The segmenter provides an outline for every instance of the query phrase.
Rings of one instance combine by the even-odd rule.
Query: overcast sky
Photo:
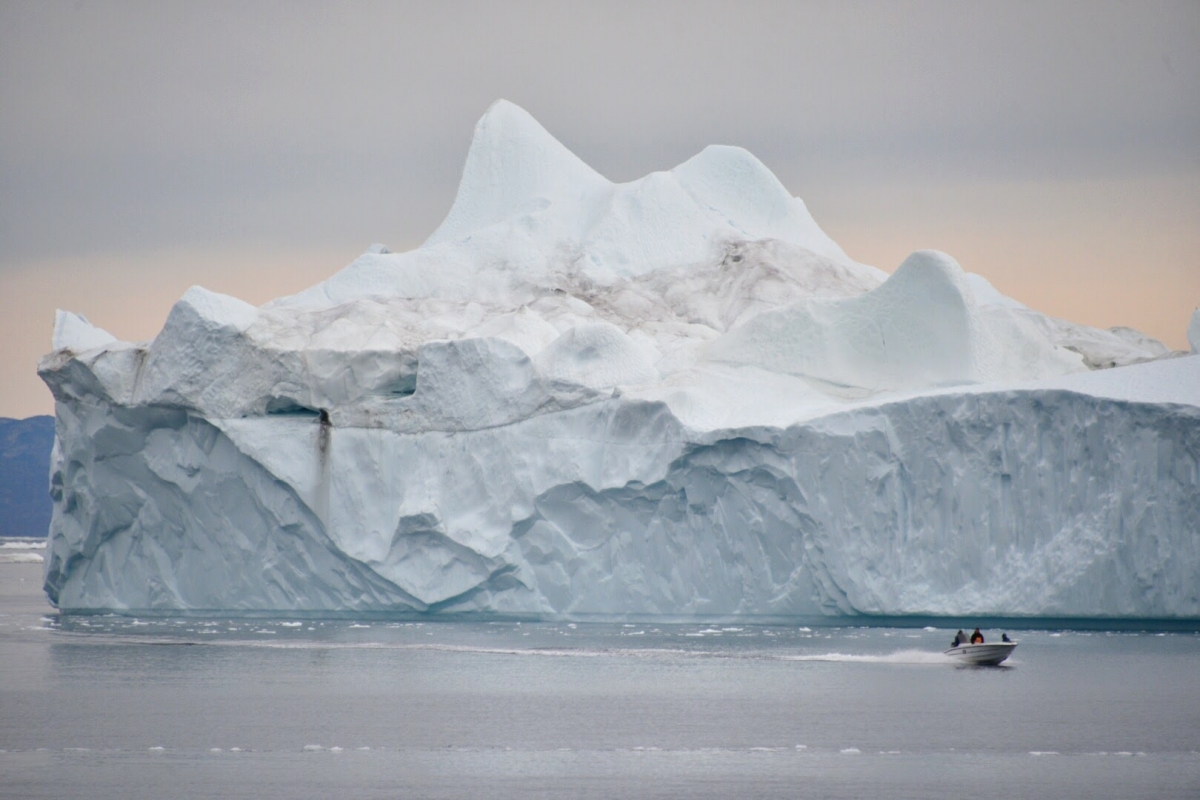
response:
[[[852,257],[890,271],[914,248],[941,248],[1012,296],[1040,310],[1096,326],[1133,325],[1182,349],[1189,314],[1200,301],[1200,2],[1062,3],[583,3],[27,2],[0,3],[0,417],[52,412],[51,396],[35,376],[36,358],[48,350],[55,307],[75,310],[124,339],[150,339],[187,286],[197,283],[259,303],[322,280],[376,241],[398,250],[418,246],[448,211],[477,117],[499,96],[522,105],[587,162],[616,181],[671,167],[713,142],[745,146],[762,159]]]

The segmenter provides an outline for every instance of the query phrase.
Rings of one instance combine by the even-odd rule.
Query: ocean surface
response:
[[[629,797],[1200,798],[1200,634],[1186,631],[1010,630],[1020,644],[1009,665],[998,668],[959,668],[942,656],[953,629],[792,625],[595,623],[482,623],[355,620],[137,619],[112,616],[59,617],[41,594],[41,564],[0,560],[0,797],[10,798],[386,798]]]

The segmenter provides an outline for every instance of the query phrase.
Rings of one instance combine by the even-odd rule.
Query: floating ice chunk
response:
[[[41,553],[31,552],[6,552],[0,554],[0,563],[44,563],[44,557]]]

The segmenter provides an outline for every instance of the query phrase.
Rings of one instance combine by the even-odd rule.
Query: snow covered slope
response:
[[[1014,302],[940,252],[915,252],[892,276],[849,259],[760,161],[737,147],[711,147],[673,170],[615,185],[580,161],[518,107],[500,101],[480,120],[451,213],[423,247],[398,255],[379,245],[321,284],[258,308],[194,286],[176,305],[152,343],[120,343],[76,315],[60,312],[41,373],[57,400],[55,504],[45,584],[53,603],[73,610],[716,615],[913,614],[1200,617],[1200,357],[1161,359],[1167,349],[1143,336],[1071,326]]]

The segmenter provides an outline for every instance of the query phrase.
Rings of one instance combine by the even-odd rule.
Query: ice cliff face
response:
[[[197,287],[185,293],[152,343],[120,343],[79,316],[60,311],[41,373],[57,398],[54,510],[45,589],[59,607],[73,610],[712,615],[913,614],[1200,617],[1200,357],[1161,359],[1167,349],[1135,332],[1099,331],[1046,317],[1003,296],[941,252],[915,252],[891,276],[850,260],[762,164],[738,148],[711,147],[676,169],[613,185],[569,152],[521,109],[501,101],[479,122],[456,201],[445,221],[421,248],[398,255],[377,246],[322,284],[259,308]]]

